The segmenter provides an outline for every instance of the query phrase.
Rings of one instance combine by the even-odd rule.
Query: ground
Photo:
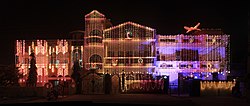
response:
[[[231,106],[245,106],[250,105],[250,103],[247,103],[245,99],[241,98],[232,97],[218,96],[206,96],[198,97],[182,96],[178,96],[172,95],[172,96],[160,94],[121,94],[117,95],[74,95],[61,97],[56,101],[48,101],[44,98],[38,98],[28,99],[22,98],[24,99],[8,100],[0,100],[0,104],[23,104],[21,103],[30,104],[80,104],[89,104],[94,105],[92,104],[99,105],[105,105],[103,104],[112,105],[123,105],[121,104],[130,105],[148,105],[153,106],[151,105],[164,106],[170,106],[168,105],[175,106],[185,105],[198,106],[212,106],[219,105],[224,106],[222,105]]]

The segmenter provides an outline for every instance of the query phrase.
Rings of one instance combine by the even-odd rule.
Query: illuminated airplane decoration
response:
[[[188,30],[185,32],[188,33],[191,31],[196,30],[201,31],[201,29],[198,29],[198,26],[201,24],[199,23],[193,27],[190,27],[184,26],[184,29]]]

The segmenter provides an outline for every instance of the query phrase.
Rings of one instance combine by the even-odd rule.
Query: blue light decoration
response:
[[[216,72],[222,76],[226,76],[223,72],[228,70],[222,68],[221,65],[222,64],[226,66],[228,64],[223,61],[228,61],[225,59],[229,58],[227,55],[229,50],[227,46],[229,42],[223,42],[228,40],[229,35],[207,35],[209,34],[201,35],[186,35],[180,34],[178,35],[158,35],[157,37],[156,56],[156,60],[155,64],[157,68],[156,69],[157,71],[163,75],[168,74],[170,77],[170,83],[175,82],[175,80],[178,80],[179,73],[184,77],[194,79],[208,80],[212,80],[213,76],[211,73]],[[223,80],[227,79],[225,78],[227,77],[221,77],[218,79]],[[218,71],[221,70],[223,71]]]

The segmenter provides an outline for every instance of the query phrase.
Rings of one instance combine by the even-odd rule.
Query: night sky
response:
[[[246,70],[247,48],[247,18],[248,8],[240,3],[227,1],[226,4],[220,3],[213,1],[197,2],[189,2],[189,0],[175,2],[171,1],[171,2],[160,0],[112,0],[57,0],[35,0],[31,1],[17,0],[0,1],[0,31],[1,39],[0,43],[1,47],[0,64],[6,64],[4,65],[14,64],[14,41],[17,39],[47,39],[70,38],[69,32],[76,30],[84,30],[84,16],[93,10],[97,10],[105,15],[115,25],[128,21],[130,21],[156,29],[157,34],[184,34],[185,32],[183,26],[193,26],[199,22],[201,23],[200,28],[220,28],[227,34],[231,35],[231,49],[232,65],[233,69]]]

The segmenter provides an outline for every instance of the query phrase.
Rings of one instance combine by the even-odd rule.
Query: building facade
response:
[[[91,69],[96,69],[96,73],[104,74],[119,75],[124,74],[128,77],[125,83],[129,83],[130,79],[137,80],[144,79],[140,76],[146,74],[154,78],[158,76],[169,76],[170,83],[178,84],[178,79],[189,78],[207,80],[226,80],[227,76],[230,72],[230,36],[225,34],[207,33],[181,34],[173,35],[161,35],[157,34],[155,29],[132,22],[127,22],[114,26],[111,23],[103,14],[95,10],[94,10],[85,16],[85,31],[73,31],[69,34],[73,39],[44,40],[16,40],[16,49],[15,53],[16,59],[16,65],[20,70],[24,77],[20,79],[20,83],[25,83],[29,70],[29,61],[31,52],[35,53],[38,76],[37,83],[42,86],[50,80],[70,80],[70,76],[72,73],[72,67],[75,61],[79,61],[80,66],[84,69],[88,70]]]

